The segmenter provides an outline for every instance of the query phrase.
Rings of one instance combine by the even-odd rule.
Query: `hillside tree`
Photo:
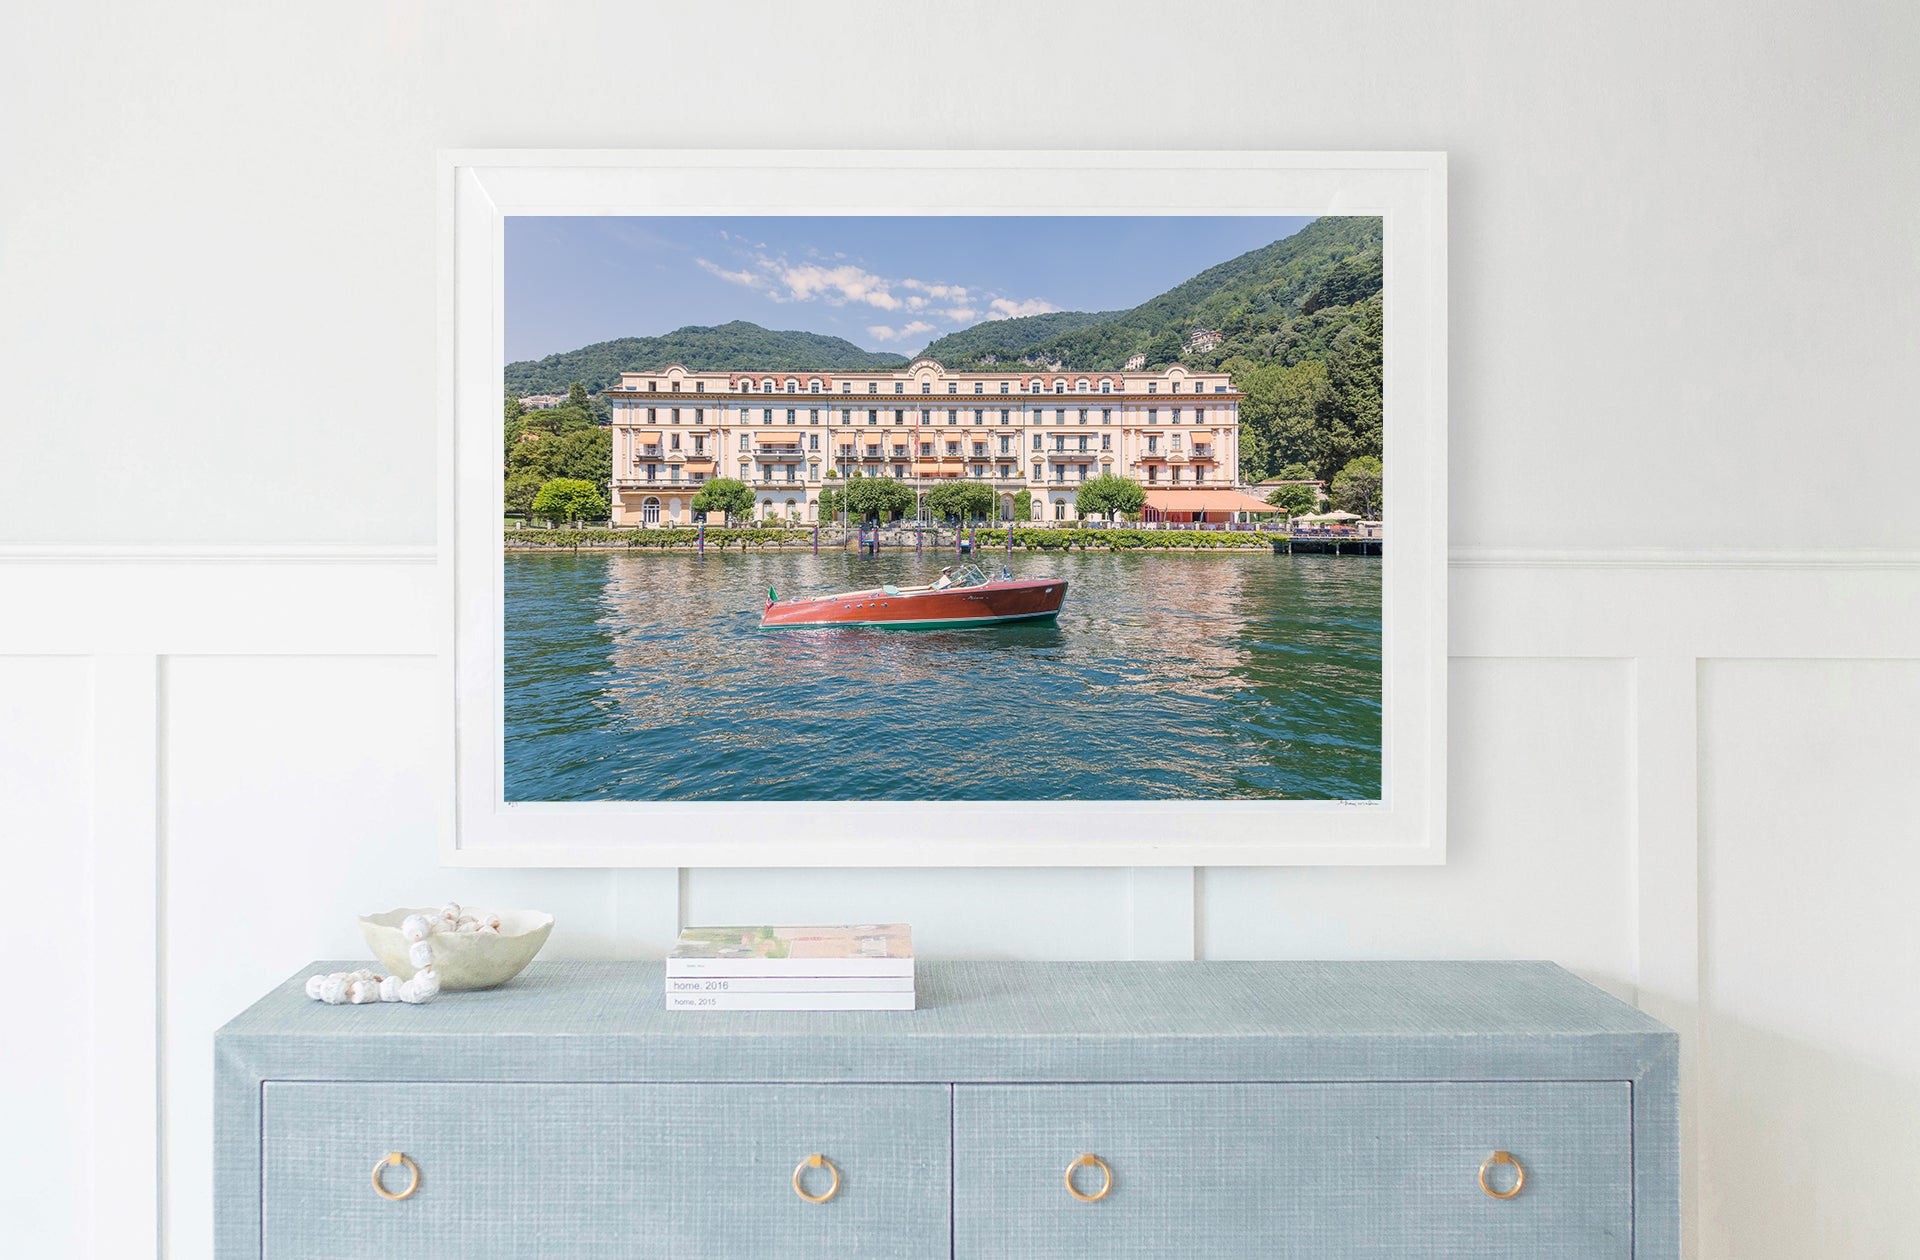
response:
[[[1349,461],[1333,479],[1329,487],[1329,497],[1336,506],[1344,510],[1357,513],[1368,519],[1383,519],[1384,501],[1384,481],[1382,460],[1373,456],[1360,456]]]
[[[531,509],[534,515],[556,523],[576,521],[596,521],[606,519],[609,514],[607,498],[589,481],[571,478],[556,478],[543,484],[532,500]]]
[[[720,513],[729,525],[737,518],[749,518],[754,510],[755,497],[750,487],[738,479],[717,477],[705,482],[692,500],[690,506],[692,512],[705,514]]]
[[[1137,482],[1112,473],[1103,473],[1081,485],[1075,497],[1076,511],[1082,516],[1100,515],[1110,520],[1137,516],[1145,504],[1146,492]]]

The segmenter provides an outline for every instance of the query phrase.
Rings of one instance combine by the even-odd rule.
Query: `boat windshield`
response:
[[[986,576],[976,565],[964,564],[954,569],[951,574],[952,585],[956,587],[972,587],[986,584],[988,580]]]

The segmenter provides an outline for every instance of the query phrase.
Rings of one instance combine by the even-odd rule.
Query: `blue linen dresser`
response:
[[[665,1013],[660,964],[546,962],[494,992],[446,994],[427,1005],[322,1006],[302,994],[304,976],[355,964],[316,962],[217,1033],[217,1260],[392,1260],[420,1255],[516,1260],[989,1257],[1371,1257],[1677,1260],[1679,1254],[1677,1040],[1669,1029],[1548,963],[949,963],[920,962],[918,1011],[902,1013]]]

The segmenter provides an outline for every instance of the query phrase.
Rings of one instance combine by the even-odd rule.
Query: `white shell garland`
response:
[[[464,913],[458,903],[447,903],[436,916],[410,915],[402,922],[401,933],[409,943],[409,961],[418,969],[412,978],[403,982],[394,976],[381,976],[367,969],[311,976],[304,988],[308,997],[331,1005],[388,1002],[423,1003],[440,992],[440,982],[433,966],[433,955],[428,939],[432,934],[460,932],[498,934],[501,921],[494,915],[483,920]]]

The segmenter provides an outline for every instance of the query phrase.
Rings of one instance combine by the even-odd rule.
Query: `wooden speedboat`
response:
[[[1003,570],[1001,577],[990,579],[975,566],[965,565],[943,572],[941,578],[927,585],[906,587],[888,585],[856,591],[778,601],[771,589],[761,624],[764,629],[860,626],[907,628],[966,628],[1057,617],[1065,597],[1068,581],[1058,578],[1015,580]]]

